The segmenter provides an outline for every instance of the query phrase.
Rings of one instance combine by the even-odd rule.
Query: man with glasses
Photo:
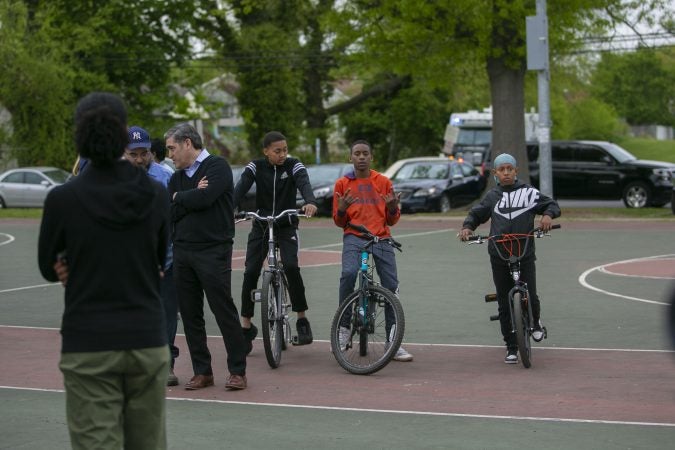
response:
[[[177,386],[180,382],[174,372],[175,359],[179,356],[179,350],[174,344],[177,331],[178,305],[173,275],[173,244],[169,242],[163,276],[160,282],[160,292],[165,312],[169,345],[171,353],[171,362],[167,386]],[[166,188],[173,172],[169,171],[168,167],[164,167],[154,161],[154,157],[151,151],[151,140],[148,132],[144,128],[133,126],[128,129],[129,143],[124,153],[124,159],[139,167],[144,168],[150,177],[159,182]]]
[[[133,164],[144,168],[148,171],[148,175],[160,182],[163,186],[167,187],[170,178],[172,174],[165,168],[153,160],[155,159],[151,151],[151,140],[147,131],[137,126],[133,126],[128,129],[129,143],[123,157]]]

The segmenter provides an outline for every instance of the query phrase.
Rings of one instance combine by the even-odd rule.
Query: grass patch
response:
[[[15,218],[42,218],[42,208],[6,208],[4,209],[0,209],[0,219]]]
[[[643,138],[637,138],[627,137],[619,140],[617,144],[629,151],[640,159],[654,160],[675,163],[675,141],[671,140],[660,141],[655,139]]]

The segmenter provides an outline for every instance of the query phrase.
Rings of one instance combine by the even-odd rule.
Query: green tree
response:
[[[391,94],[384,94],[370,98],[354,108],[340,115],[341,123],[345,126],[347,143],[359,139],[367,139],[373,146],[376,152],[376,166],[383,169],[398,159],[406,157],[438,154],[442,151],[444,129],[448,119],[447,113],[448,93],[440,89],[429,89],[425,83],[417,83],[413,81],[410,86]]]
[[[167,103],[170,71],[173,66],[182,64],[190,52],[191,19],[195,6],[189,0],[112,0],[104,2],[61,0],[0,0],[0,56],[3,66],[0,76],[0,102],[12,115],[12,145],[20,165],[49,164],[69,168],[75,158],[72,142],[72,116],[76,100],[91,90],[106,90],[120,93],[129,105],[130,120],[150,128],[163,120],[157,112],[171,108]]]
[[[336,21],[343,24],[341,33],[359,45],[353,47],[353,61],[379,67],[381,72],[388,72],[397,76],[412,75],[432,83],[459,84],[465,77],[461,76],[466,68],[481,64],[489,79],[491,101],[493,108],[493,142],[500,148],[512,153],[520,160],[526,160],[524,140],[525,80],[525,17],[535,14],[535,2],[531,0],[463,0],[427,2],[412,0],[381,0],[376,3],[354,1],[345,1]],[[668,4],[666,0],[634,1],[608,0],[548,1],[548,18],[550,41],[553,60],[559,50],[568,50],[573,44],[579,45],[579,36],[586,32],[599,33],[611,29],[618,22],[628,22],[628,14],[637,11],[641,20],[653,11],[662,11]],[[524,167],[521,178],[528,179],[527,171]]]
[[[671,48],[658,51],[645,48],[639,48],[634,52],[620,54],[604,54],[593,75],[592,82],[592,93],[606,103],[614,106],[620,115],[625,118],[628,123],[634,125],[657,124],[675,126],[675,56],[675,51]]]

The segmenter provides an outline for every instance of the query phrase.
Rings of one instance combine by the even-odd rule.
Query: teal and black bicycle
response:
[[[372,246],[378,242],[385,242],[401,252],[401,245],[392,238],[382,239],[374,235],[365,226],[349,224],[347,226],[360,232],[365,241],[361,253],[361,268],[358,275],[358,288],[340,304],[333,318],[330,338],[332,351],[339,365],[351,373],[364,375],[374,373],[386,366],[396,353],[401,344],[405,328],[405,320],[402,305],[395,294],[374,282],[373,275],[374,266],[371,262]]]

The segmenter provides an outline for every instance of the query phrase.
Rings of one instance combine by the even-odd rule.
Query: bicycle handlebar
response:
[[[253,219],[269,222],[273,222],[286,216],[307,217],[301,209],[287,209],[275,216],[262,216],[254,212],[240,212],[235,215],[235,223],[237,223]]]
[[[472,244],[481,244],[489,240],[493,240],[500,237],[510,235],[508,234],[499,234],[491,236],[479,235],[474,235],[470,236],[465,240]],[[527,234],[523,235],[511,234],[512,238],[523,239],[527,237],[532,236],[539,238],[546,236],[547,234],[542,231],[540,227],[537,227]],[[562,224],[555,224],[551,226],[551,229],[560,229]]]
[[[353,224],[349,221],[346,225],[346,228],[351,228],[361,232],[363,236],[369,239],[373,242],[384,241],[388,243],[397,250],[402,251],[401,246],[403,245],[398,242],[392,237],[385,238],[381,238],[375,235],[367,229],[364,225]]]

